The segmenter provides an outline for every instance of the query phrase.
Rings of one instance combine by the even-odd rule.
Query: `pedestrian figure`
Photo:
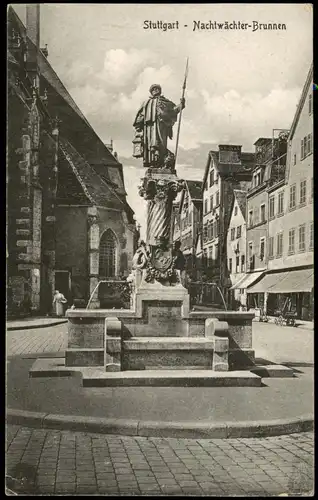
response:
[[[67,303],[67,301],[62,293],[61,293],[57,290],[56,289],[54,294],[53,301],[53,309],[56,316],[62,316],[64,315],[63,304],[66,303]]]

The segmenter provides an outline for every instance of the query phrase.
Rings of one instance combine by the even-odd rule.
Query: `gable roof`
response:
[[[186,182],[190,196],[192,200],[192,201],[197,200],[202,200],[202,181],[199,181],[187,180],[184,182]]]
[[[235,198],[243,216],[244,220],[246,220],[246,191],[233,189],[234,196]]]
[[[187,190],[191,199],[195,204],[198,202],[202,202],[202,182],[200,181],[185,180],[185,186],[182,191],[179,203],[179,208],[178,206],[179,214],[181,211],[183,206],[184,198],[186,190]]]
[[[313,64],[312,62],[301,94],[301,95],[300,99],[298,103],[296,112],[290,129],[288,140],[291,140],[294,134],[297,125],[299,120],[300,115],[305,103],[306,97],[308,90],[313,78]]]
[[[255,164],[255,157],[254,153],[246,152],[241,152],[241,163],[223,163],[219,162],[219,151],[209,151],[202,186],[202,190],[203,192],[207,177],[212,160],[221,177],[222,176],[238,175],[241,177],[251,175],[253,169]]]
[[[69,142],[68,140],[60,136],[59,139],[59,148],[63,155],[70,165],[86,196],[91,203],[94,204],[108,207],[113,205],[114,201],[114,195],[110,188],[87,162]]]
[[[81,126],[81,132],[78,134],[79,138],[76,145],[81,149],[81,142],[83,142],[83,137],[86,141],[85,146],[90,141],[92,151],[97,150],[97,154],[88,159],[90,163],[94,162],[112,165],[118,165],[119,163],[97,134],[79,108],[67,90],[41,50],[38,50],[38,63],[40,75],[63,100],[66,105],[77,115],[77,126]],[[35,44],[27,36],[26,27],[12,7],[11,5],[8,10],[8,18],[13,22],[19,30],[20,34],[23,39],[28,39],[28,43],[35,48]],[[67,121],[72,122],[75,118],[68,113],[63,113],[62,122]],[[84,148],[81,153],[85,153]],[[50,103],[50,94],[48,103]]]

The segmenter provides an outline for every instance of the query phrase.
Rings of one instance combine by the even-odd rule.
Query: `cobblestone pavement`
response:
[[[55,352],[65,351],[67,344],[67,324],[58,325],[42,328],[21,330],[7,331],[6,338],[6,344],[7,356],[23,355],[32,353]]]
[[[30,468],[26,475],[35,473],[35,492],[42,494],[158,495],[259,496],[273,496],[285,493],[293,494],[310,493],[313,489],[313,433],[302,433],[276,437],[253,439],[185,439],[132,437],[92,434],[66,431],[40,430],[10,425],[7,428],[7,474],[15,477],[18,463]],[[24,492],[32,491],[31,477],[24,487]]]

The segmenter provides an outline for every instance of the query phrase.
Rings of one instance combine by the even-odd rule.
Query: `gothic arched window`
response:
[[[109,229],[103,233],[100,240],[99,257],[99,273],[100,277],[116,277],[116,256],[117,244],[115,236],[113,232]]]

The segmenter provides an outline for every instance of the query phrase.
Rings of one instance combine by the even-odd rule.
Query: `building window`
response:
[[[253,255],[253,242],[249,242],[248,249],[249,247],[249,258],[250,260]]]
[[[216,172],[215,177],[215,184],[217,185],[219,181],[219,176],[218,172]]]
[[[311,154],[312,152],[312,134],[309,134],[307,137],[307,155]]]
[[[235,206],[234,211],[234,216],[236,216],[238,212],[238,208],[239,207]]]
[[[249,213],[249,217],[248,222],[249,220],[249,226],[252,226],[253,224],[253,210],[250,210]]]
[[[239,256],[236,256],[236,271],[234,272],[239,273],[239,266],[240,260]]]
[[[269,217],[270,219],[274,218],[275,214],[275,197],[273,196],[272,195],[269,199]]]
[[[290,229],[289,232],[289,237],[288,250],[288,254],[293,254],[295,251],[295,229]]]
[[[220,196],[219,191],[217,191],[216,196],[216,205],[217,207],[220,203]]]
[[[211,225],[210,220],[207,224],[207,239],[210,240],[211,238]]]
[[[116,255],[117,245],[115,236],[113,232],[109,229],[104,232],[100,240],[99,257],[99,275],[102,277],[116,277]]]
[[[208,250],[208,258],[209,264],[211,267],[212,263],[212,259],[213,261],[212,254],[212,246],[210,246]]]
[[[281,233],[277,234],[277,248],[276,255],[277,257],[281,257],[283,253],[283,232],[279,232]]]
[[[282,190],[278,195],[278,210],[277,215],[283,215],[284,211],[284,193]]]
[[[263,261],[265,257],[265,238],[261,238],[260,243],[260,261]]]
[[[312,221],[310,224],[310,236],[309,249],[311,250],[313,249],[314,235],[314,224]]]
[[[217,243],[214,247],[215,255],[215,260],[219,259],[218,258],[218,245]]]
[[[269,258],[273,258],[274,256],[274,237],[269,237],[268,244],[269,245],[268,248],[268,256]]]
[[[207,249],[203,249],[203,264],[206,268],[207,264],[207,255],[208,257]]]
[[[203,239],[206,240],[208,236],[208,227],[206,222],[203,227]]]
[[[218,223],[217,219],[214,223],[214,237],[217,238],[218,236],[219,230],[218,232],[219,226],[218,228]]]
[[[296,154],[294,154],[293,159],[293,165],[296,165],[297,159]]]
[[[310,202],[314,201],[313,200],[314,192],[314,187],[313,178],[311,178],[311,187],[310,198]]]
[[[254,268],[254,259],[253,248],[253,244],[254,243],[250,242],[248,248],[249,252],[248,257],[249,255],[249,270],[253,270]]]
[[[245,255],[241,255],[241,272],[245,272]]]
[[[242,226],[238,226],[237,228],[237,232],[236,237],[239,238],[241,237],[241,232]]]
[[[232,258],[230,258],[229,261],[229,272],[232,273]]]
[[[209,200],[205,199],[204,204],[204,214],[207,214],[208,210],[208,201]]]
[[[310,135],[304,137],[301,141],[301,159],[303,159],[308,155],[312,153],[312,134],[308,134]]]
[[[208,190],[208,180],[207,178],[205,184],[204,189],[207,190]]]
[[[213,168],[210,172],[210,187],[213,186],[214,182],[214,172]]]
[[[290,185],[290,189],[289,206],[290,211],[296,207],[296,186],[295,184],[291,186]]]
[[[299,227],[299,252],[304,252],[305,250],[305,224],[304,224]]]
[[[260,222],[263,223],[265,222],[265,204],[262,204],[260,208]]]
[[[231,240],[232,242],[235,238],[235,228],[231,228]]]
[[[210,198],[210,211],[214,210],[213,209],[213,194]]]
[[[306,180],[302,180],[300,184],[300,197],[299,204],[301,205],[306,204]]]
[[[308,101],[308,106],[309,116],[312,112],[312,94],[309,94]]]

